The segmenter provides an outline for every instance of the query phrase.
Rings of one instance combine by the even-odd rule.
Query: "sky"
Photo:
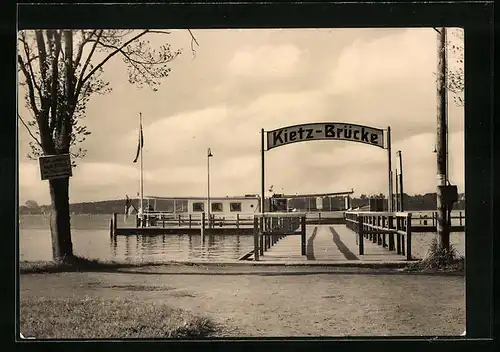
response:
[[[435,192],[437,183],[435,146],[437,113],[435,76],[437,61],[437,34],[432,28],[404,29],[380,29],[294,29],[192,30],[198,44],[195,56],[191,51],[191,38],[187,30],[174,30],[168,35],[149,34],[152,48],[167,42],[184,52],[171,63],[171,72],[157,92],[130,84],[125,66],[120,58],[114,58],[107,63],[103,77],[109,81],[112,93],[91,97],[84,122],[92,133],[82,145],[87,151],[87,157],[78,160],[70,181],[70,203],[136,197],[139,191],[139,163],[133,163],[137,147],[139,112],[143,117],[144,149],[144,195],[165,196],[207,196],[207,147],[214,154],[210,161],[211,196],[229,196],[261,192],[260,132],[290,125],[317,122],[343,122],[391,129],[394,168],[398,167],[397,150],[402,150],[405,193],[416,194]],[[368,145],[346,141],[313,141],[290,144],[265,152],[266,189],[273,185],[274,192],[291,194],[339,192],[353,189],[356,195],[387,193],[387,150]],[[27,159],[29,135],[19,122],[19,204],[32,199],[43,205],[50,202],[48,181],[41,181],[38,162]],[[456,106],[450,95],[449,102],[449,180],[464,192],[464,108]],[[21,87],[19,93],[19,111],[22,116],[31,116],[24,106]],[[456,68],[459,64],[450,56],[449,65]],[[452,34],[449,39],[461,44]]]

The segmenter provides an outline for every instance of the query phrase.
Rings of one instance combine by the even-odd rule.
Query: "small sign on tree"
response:
[[[39,161],[41,176],[41,180],[47,180],[59,178],[71,177],[72,175],[71,159],[69,154],[62,154],[58,155],[52,155],[39,157]]]

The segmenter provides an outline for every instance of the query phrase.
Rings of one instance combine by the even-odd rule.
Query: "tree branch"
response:
[[[123,50],[123,47],[118,47],[114,45],[102,43],[103,42],[98,42],[98,46],[99,45],[106,48],[113,49],[121,54],[127,59],[134,69],[140,72],[142,68],[147,74],[153,75],[150,69],[146,65],[162,65],[172,60],[164,61],[166,60],[152,61],[144,61],[138,60],[133,58],[131,53],[128,53]]]
[[[26,64],[28,67],[30,74],[31,75],[34,88],[37,90],[40,101],[42,100],[42,96],[41,87],[37,85],[36,79],[31,62],[36,58],[39,58],[39,56],[35,56],[35,58],[31,58],[30,59],[31,54],[27,43],[24,37],[24,31],[22,34],[23,37],[19,40],[23,43],[23,46],[27,61]]]
[[[82,32],[82,37],[83,37],[82,41],[79,45],[78,51],[75,59],[74,64],[75,69],[77,68],[80,63],[81,58],[83,53],[83,50],[85,46],[90,40],[97,32],[97,30],[93,30],[91,34],[86,38],[85,37],[83,33]]]
[[[106,48],[113,49],[119,52],[124,56],[130,61],[140,65],[144,68],[146,69],[143,65],[149,64],[154,65],[160,65],[165,63],[163,61],[153,62],[140,61],[136,59],[132,58],[130,54],[125,52],[122,47],[118,47],[114,45],[102,43],[103,42],[96,42],[98,46],[99,45]]]
[[[47,54],[45,45],[45,41],[43,37],[43,33],[42,30],[36,30],[35,32],[38,50],[39,52],[39,61],[41,77],[45,92],[49,91],[48,90],[46,85],[47,83],[47,60],[46,62]],[[42,110],[43,108],[44,103],[42,100]]]
[[[75,96],[78,97],[80,93],[82,87],[85,82],[84,77],[85,71],[90,63],[92,57],[94,53],[97,46],[97,43],[100,39],[103,33],[103,30],[100,30],[97,36],[96,42],[93,46],[80,73],[80,74],[75,92]]]
[[[196,52],[193,46],[193,42],[196,43],[197,46],[199,46],[199,44],[193,34],[189,28],[188,31],[191,36],[191,50],[193,54],[194,57],[196,57]]]
[[[20,120],[30,135],[37,143],[43,151],[43,148],[40,141],[36,138],[32,132],[19,113],[17,115],[19,120]]]
[[[130,39],[119,47],[119,48],[111,53],[103,60],[97,65],[83,78],[82,83],[83,84],[87,80],[98,70],[108,61],[120,51],[134,41],[145,35],[145,34],[149,32],[149,30],[144,30],[144,31]]]
[[[36,104],[34,89],[33,83],[30,74],[26,68],[22,58],[21,55],[18,55],[18,62],[25,77],[25,80],[28,86],[28,93],[31,106],[32,109],[35,114],[35,116],[39,116],[39,110]]]
[[[157,34],[170,34],[172,33],[168,31],[156,30],[147,30],[148,33]]]
[[[58,101],[57,96],[59,85],[59,70],[58,72],[59,57],[61,50],[61,34],[56,31],[51,33],[55,48],[54,49],[55,51],[53,55],[52,62],[52,66],[51,89],[51,110],[53,118],[52,119],[53,121],[57,120],[57,109]]]

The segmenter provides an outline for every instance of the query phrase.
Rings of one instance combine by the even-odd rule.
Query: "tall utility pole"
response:
[[[447,206],[445,198],[444,188],[447,183],[447,153],[446,149],[447,145],[447,99],[446,78],[447,74],[446,55],[446,30],[443,26],[438,32],[438,38],[437,91],[437,135],[436,146],[437,168],[437,237],[439,248],[449,250],[450,238],[449,224],[447,220]]]
[[[398,188],[399,180],[399,175],[397,169],[395,171],[395,192],[396,204],[395,209],[396,211],[400,211],[399,190],[399,186]]]
[[[211,216],[210,209],[211,211],[210,196],[210,159],[213,155],[210,148],[208,148],[207,153],[207,206],[208,224],[208,228],[211,228]]]
[[[398,150],[397,155],[398,153],[399,160],[400,172],[399,177],[400,177],[399,181],[400,195],[400,211],[404,211],[404,196],[403,177],[403,171],[402,154],[401,150]]]

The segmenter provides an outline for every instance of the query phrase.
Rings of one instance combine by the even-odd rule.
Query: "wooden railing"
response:
[[[434,232],[437,225],[437,212],[431,212],[430,217],[426,214],[430,213],[428,212],[413,211],[412,214],[412,227],[414,232]],[[459,211],[457,216],[452,211],[450,218],[451,225],[450,230],[452,232],[460,232],[464,231],[465,223],[465,212]]]
[[[258,261],[265,253],[270,248],[283,238],[289,235],[301,235],[301,254],[306,256],[306,218],[305,214],[299,213],[262,213],[258,214],[255,214],[253,221],[254,231],[254,249],[239,259],[247,259],[250,255],[254,254],[254,260]]]
[[[143,213],[144,223],[144,227],[160,227],[164,228],[169,227],[180,227],[185,226],[189,228],[200,227],[204,228],[208,227],[212,228],[217,227],[222,227],[227,226],[239,228],[241,226],[253,226],[253,221],[254,213],[218,214],[210,214],[210,221],[207,217],[205,213],[186,214],[188,213],[179,214],[162,212],[149,212],[144,214]],[[137,227],[141,227],[141,220],[140,216],[137,216]]]
[[[387,247],[391,251],[395,251],[401,255],[406,255],[406,260],[412,260],[411,244],[412,238],[412,213],[404,212],[345,212],[346,226],[356,233],[359,255],[364,255],[364,240],[367,239],[383,247]]]

